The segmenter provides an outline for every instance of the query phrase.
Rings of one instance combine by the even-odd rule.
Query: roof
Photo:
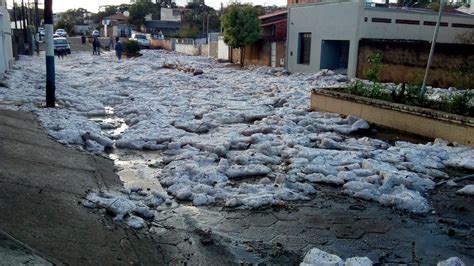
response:
[[[365,7],[366,10],[380,11],[384,12],[401,13],[417,14],[426,15],[433,15],[435,16],[439,13],[431,9],[422,8],[418,8],[396,7],[389,7],[391,8],[383,7]],[[443,16],[450,16],[474,19],[474,16],[470,15],[460,12],[443,12]]]
[[[108,18],[113,21],[116,20],[114,21],[119,20],[127,20],[127,18],[124,14],[123,16],[123,13],[117,13],[115,14],[108,17]]]
[[[166,21],[156,20],[153,20],[149,21],[145,21],[144,24],[146,27],[151,28],[162,28],[167,29],[165,28],[174,29],[180,28],[182,24],[181,22],[173,21]]]
[[[286,9],[282,9],[284,10],[281,10],[271,13],[263,15],[258,17],[259,20],[260,18],[260,20],[269,18],[280,15],[287,14],[288,12],[288,10]]]
[[[259,26],[264,27],[277,24],[282,23],[284,23],[288,21],[286,18],[285,19],[277,20],[278,21],[273,21],[268,23],[262,24]]]

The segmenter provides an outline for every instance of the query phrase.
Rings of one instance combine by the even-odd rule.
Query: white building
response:
[[[364,0],[350,0],[346,1],[332,1],[290,6],[288,17],[287,65],[288,71],[312,73],[324,69],[339,70],[346,73],[351,78],[356,76],[359,43],[361,39],[407,40],[424,41],[431,41],[436,23],[437,13],[427,9],[408,9],[373,7],[367,7]],[[465,32],[474,29],[474,16],[460,14],[443,14],[438,40],[441,43],[454,43],[457,35]]]
[[[162,7],[161,10],[161,20],[164,21],[170,21],[181,22],[182,16],[182,10],[174,8],[166,8]]]
[[[5,73],[7,70],[11,69],[14,61],[12,47],[12,39],[11,34],[10,17],[7,8],[5,0],[0,0],[0,74]]]

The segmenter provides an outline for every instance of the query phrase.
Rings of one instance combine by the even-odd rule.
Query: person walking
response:
[[[100,55],[100,52],[101,44],[98,37],[96,37],[96,54],[99,55]]]
[[[97,53],[97,37],[94,37],[92,42],[93,50],[93,55],[96,55]]]
[[[85,45],[86,41],[86,37],[84,31],[81,36],[81,44],[84,45]]]
[[[114,43],[112,35],[109,40],[109,49],[111,52],[114,48]]]
[[[117,58],[119,59],[117,60],[121,60],[123,49],[122,43],[121,42],[119,38],[117,36],[116,40],[115,49]]]

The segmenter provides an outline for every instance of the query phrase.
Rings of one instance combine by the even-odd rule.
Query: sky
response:
[[[129,0],[53,0],[53,12],[61,12],[70,9],[82,7],[92,12],[98,12],[99,6],[106,5],[118,5],[124,3],[129,3]],[[251,3],[255,5],[286,5],[287,0],[240,0],[244,3],[247,2]],[[206,5],[216,8],[220,8],[220,3],[223,2],[225,6],[230,0],[206,0]],[[185,5],[187,2],[187,0],[176,0],[178,5]],[[9,7],[13,5],[13,0],[7,0]],[[15,0],[17,3],[21,4],[21,0]],[[28,0],[33,3],[35,0]],[[29,1],[27,0],[23,0],[25,3]],[[44,0],[39,0],[41,4]]]

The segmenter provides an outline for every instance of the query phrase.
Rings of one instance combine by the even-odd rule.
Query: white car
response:
[[[56,34],[62,37],[67,37],[67,34],[65,30],[63,29],[57,29],[55,33]]]
[[[100,32],[98,30],[94,30],[92,33],[92,36],[95,37],[100,37]]]
[[[133,34],[131,39],[129,40],[137,41],[142,48],[150,48],[151,44],[150,45],[150,40],[148,40],[145,34]]]

